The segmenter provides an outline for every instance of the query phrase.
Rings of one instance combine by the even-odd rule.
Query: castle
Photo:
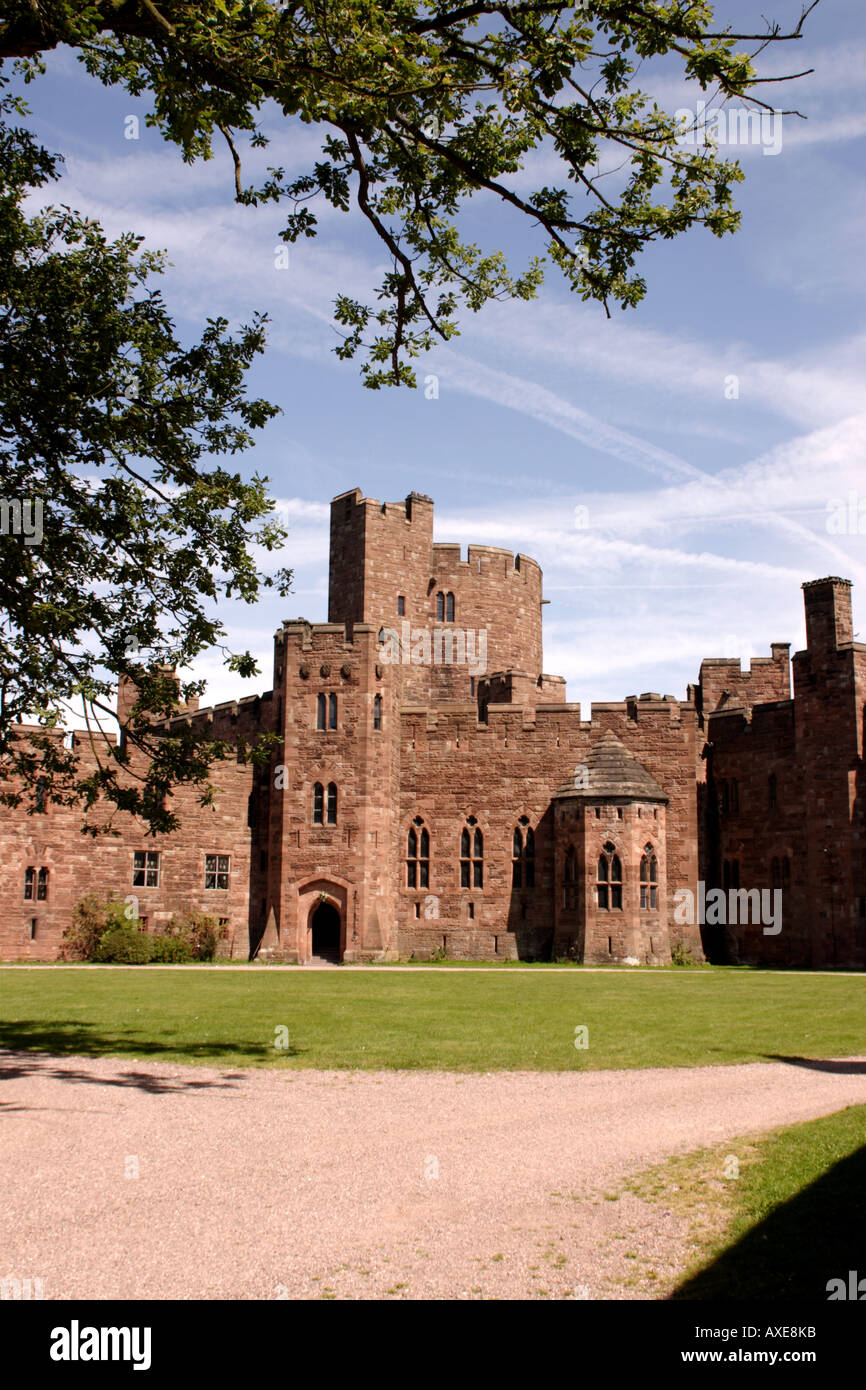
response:
[[[165,729],[192,719],[238,748],[237,756],[214,767],[215,806],[202,806],[192,788],[177,790],[178,833],[154,839],[130,816],[116,819],[120,835],[85,839],[74,807],[2,811],[0,957],[54,960],[75,902],[86,892],[135,897],[142,928],[152,930],[180,909],[206,910],[224,924],[223,952],[237,959],[367,961],[438,956],[492,960],[569,958],[594,963],[664,964],[686,953],[715,961],[823,967],[866,967],[866,857],[863,752],[866,646],[853,640],[849,581],[831,577],[804,584],[808,647],[790,658],[786,643],[741,670],[739,660],[706,659],[684,699],[650,693],[592,706],[590,721],[565,699],[565,681],[542,672],[542,573],[535,560],[496,547],[434,543],[432,499],[413,492],[400,504],[381,504],[352,489],[331,504],[329,622],[286,621],[275,636],[273,690],[207,710],[185,705]],[[269,767],[254,768],[245,747],[266,731],[282,737]],[[134,691],[120,688],[119,714],[134,700]],[[82,760],[90,756],[84,739],[72,736]]]

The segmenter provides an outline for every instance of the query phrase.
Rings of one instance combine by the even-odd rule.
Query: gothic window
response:
[[[328,726],[329,730],[337,730],[337,696],[334,692],[328,695]]]
[[[512,885],[515,887],[522,887],[522,881],[523,838],[520,828],[515,828],[513,835],[512,862]]]
[[[38,870],[37,883],[37,900],[44,901],[47,899],[48,891],[48,869],[43,867]]]
[[[622,908],[622,873],[621,862],[612,843],[608,841],[604,844],[602,853],[599,857],[597,869],[597,900],[599,908],[606,910]]]
[[[461,869],[461,887],[483,887],[483,835],[474,817],[469,817],[461,833],[460,851]]]
[[[777,808],[778,800],[778,786],[777,777],[774,772],[768,779],[768,807],[771,811]]]
[[[321,826],[324,822],[324,789],[322,784],[317,782],[314,786],[313,791],[313,824]]]
[[[337,786],[333,782],[328,784],[327,795],[327,823],[330,825],[336,825],[337,821]]]
[[[564,909],[573,911],[576,906],[577,862],[574,847],[570,846],[567,851],[565,860],[564,881]]]
[[[147,851],[135,851],[133,858],[133,886],[153,888],[159,887],[159,878],[160,856],[159,852]]]
[[[205,854],[205,879],[204,886],[206,890],[228,890],[229,884],[230,857],[216,854]]]
[[[640,862],[640,906],[642,910],[655,910],[658,906],[658,862],[651,843],[646,843]]]
[[[407,886],[413,888],[429,888],[429,869],[430,849],[429,834],[420,817],[417,817],[409,831],[407,841]]]
[[[317,715],[316,728],[323,731],[326,727],[326,697],[324,693],[320,693],[317,698]]]
[[[382,724],[382,697],[379,695],[375,695],[373,705],[373,727],[374,731],[381,730]]]
[[[446,621],[453,622],[455,619],[455,598],[453,593],[449,592],[446,597]]]
[[[512,883],[514,887],[534,888],[535,884],[535,850],[534,833],[528,822],[528,817],[521,817],[519,824],[514,830],[512,856]]]
[[[443,621],[445,616],[445,596],[443,592],[438,592],[436,598],[436,617],[438,621]]]
[[[35,893],[36,871],[34,867],[27,867],[25,870],[24,887],[24,899],[28,901],[33,900]]]

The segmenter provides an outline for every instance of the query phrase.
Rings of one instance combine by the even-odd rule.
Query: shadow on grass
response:
[[[670,1297],[676,1300],[765,1300],[828,1301],[827,1282],[841,1278],[847,1287],[849,1270],[859,1270],[859,1278],[866,1274],[866,1146],[836,1163],[827,1173],[788,1201],[773,1209],[767,1216],[713,1262],[680,1285]]]
[[[247,1073],[224,1071],[218,1079],[169,1076],[159,1077],[143,1072],[129,1071],[113,1077],[105,1077],[64,1066],[53,1068],[46,1064],[43,1054],[49,1054],[49,1060],[65,1057],[114,1058],[133,1056],[136,1060],[161,1061],[176,1063],[213,1061],[214,1065],[225,1064],[227,1055],[236,1058],[236,1064],[248,1066],[276,1059],[273,1046],[259,1042],[239,1043],[214,1040],[197,1044],[183,1038],[168,1042],[151,1040],[129,1030],[119,1030],[106,1034],[87,1022],[49,1027],[40,1022],[18,1020],[3,1023],[0,1039],[0,1080],[10,1080],[37,1073],[68,1081],[99,1085],[135,1087],[153,1093],[185,1092],[218,1088],[229,1089]],[[282,1059],[300,1055],[302,1048],[288,1047],[277,1054]]]
[[[765,1054],[767,1060],[779,1062],[803,1068],[827,1073],[843,1075],[866,1075],[866,1061],[856,1060],[841,1060],[817,1059],[776,1054]]]

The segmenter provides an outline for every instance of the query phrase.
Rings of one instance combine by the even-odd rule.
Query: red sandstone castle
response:
[[[589,722],[566,700],[564,679],[542,673],[542,574],[535,560],[497,548],[434,543],[432,499],[415,493],[399,504],[381,504],[355,490],[335,498],[331,510],[329,622],[287,621],[275,635],[273,690],[207,710],[185,706],[174,721],[208,721],[214,737],[238,742],[238,757],[215,768],[216,805],[203,808],[192,791],[177,793],[181,831],[157,840],[129,817],[116,838],[84,839],[75,811],[48,803],[40,814],[2,811],[0,954],[6,959],[55,959],[75,902],[86,892],[135,898],[142,927],[150,930],[182,909],[206,910],[225,924],[224,950],[232,956],[292,961],[420,958],[547,959],[564,955],[588,962],[666,963],[676,951],[722,961],[849,967],[866,965],[866,858],[863,754],[866,646],[853,640],[849,581],[831,577],[804,584],[808,648],[794,655],[792,698],[788,644],[776,643],[744,673],[738,660],[706,659],[684,699],[648,693],[593,707]],[[269,769],[256,770],[242,750],[265,731],[283,738]],[[754,911],[753,898],[782,904],[771,926]],[[723,911],[695,910],[714,897]]]

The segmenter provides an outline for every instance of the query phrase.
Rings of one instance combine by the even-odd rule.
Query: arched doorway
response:
[[[342,961],[341,918],[338,908],[332,902],[322,901],[313,910],[310,921],[312,938],[311,945],[312,958],[337,963]]]

